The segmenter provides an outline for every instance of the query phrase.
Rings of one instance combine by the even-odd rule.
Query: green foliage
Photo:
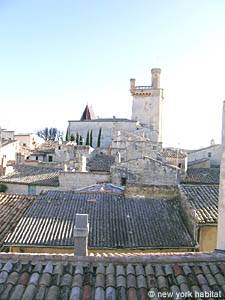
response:
[[[99,129],[97,144],[97,147],[100,147],[101,145],[101,140],[102,128]]]
[[[73,134],[71,134],[70,139],[70,141],[75,141],[75,138]]]
[[[6,192],[8,188],[7,187],[5,184],[0,183],[0,192]]]
[[[93,133],[91,129],[90,136],[90,142],[89,144],[92,148],[93,142]]]
[[[88,130],[86,138],[86,145],[89,145],[90,143],[90,135],[89,130]]]
[[[70,138],[69,133],[67,128],[66,136],[65,138],[67,142],[68,140],[69,142]]]
[[[83,145],[83,139],[81,135],[79,138],[79,144],[82,145]]]
[[[80,140],[79,133],[77,133],[76,136],[76,143],[78,146],[79,142],[79,138]]]

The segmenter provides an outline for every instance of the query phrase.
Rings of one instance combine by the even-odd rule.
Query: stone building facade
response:
[[[207,147],[191,151],[188,154],[188,164],[189,164],[202,159],[209,159],[210,161],[210,166],[213,167],[218,167],[220,164],[222,153],[222,146],[221,144],[217,144],[211,143],[211,145]]]
[[[109,147],[112,142],[114,128],[116,127],[126,131],[134,132],[140,129],[144,131],[146,136],[153,142],[158,143],[162,143],[162,133],[161,126],[162,122],[161,118],[162,114],[162,109],[163,91],[160,87],[160,77],[161,69],[151,69],[152,81],[151,86],[135,86],[135,79],[131,79],[130,84],[130,91],[133,97],[132,114],[131,119],[117,118],[98,118],[96,119],[91,108],[86,106],[80,120],[70,120],[68,126],[67,135],[76,137],[78,134],[81,138],[83,145],[86,141],[86,137],[91,131],[92,137],[92,146],[94,147],[98,146],[99,132],[101,129],[101,140],[100,147],[105,148]]]
[[[158,160],[148,157],[142,157],[144,158],[132,159],[127,161],[119,164],[117,164],[111,167],[111,177],[112,183],[116,185],[123,186],[128,184],[151,185],[177,185],[180,177],[179,168],[174,166],[168,165]]]

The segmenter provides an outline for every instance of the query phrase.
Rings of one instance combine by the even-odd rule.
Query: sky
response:
[[[210,145],[211,138],[220,143],[221,136],[222,104],[225,98],[225,0],[141,0],[137,1],[129,0],[100,1],[82,0],[0,0],[0,126],[18,132],[34,132],[45,127],[56,127],[65,132],[69,120],[79,119],[86,104],[91,104],[97,117],[131,117],[132,99],[129,90],[130,78],[136,78],[136,85],[151,85],[151,68],[158,67],[162,68],[161,86],[164,90],[163,119],[163,145],[194,149]]]

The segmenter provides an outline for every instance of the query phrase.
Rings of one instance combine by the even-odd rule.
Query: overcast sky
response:
[[[177,146],[189,148],[195,148],[208,145],[213,137],[219,144],[221,135],[221,121],[222,103],[225,97],[225,0],[141,0],[137,1],[127,0],[102,1],[80,0],[0,0],[0,97],[1,111],[0,126],[19,132],[33,132],[45,126],[54,126],[66,130],[68,120],[80,118],[86,103],[92,104],[96,116],[105,117],[131,117],[132,99],[129,92],[129,80],[134,77],[138,85],[149,85],[151,78],[150,69],[159,66],[162,70],[162,87],[164,91],[163,140],[165,146]]]

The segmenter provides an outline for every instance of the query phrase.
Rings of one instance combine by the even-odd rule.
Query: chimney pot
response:
[[[88,214],[76,214],[75,226],[74,231],[74,245],[75,249],[74,250],[74,254],[77,256],[87,256],[88,254],[88,235],[89,231]]]

